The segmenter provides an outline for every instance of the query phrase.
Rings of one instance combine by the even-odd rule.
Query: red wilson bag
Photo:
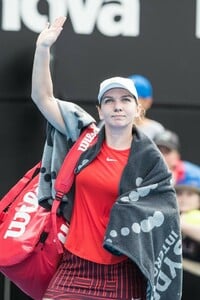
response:
[[[52,230],[52,217],[51,212],[38,205],[37,193],[38,185],[38,179],[39,175],[33,175],[38,169],[38,164],[24,176],[9,192],[0,202],[0,209],[1,213],[0,220],[0,271],[18,286],[23,291],[34,299],[41,299],[51,279],[57,268],[63,253],[56,245],[56,240],[60,238],[64,243],[68,229],[68,225],[62,217],[56,217],[56,230]],[[5,204],[7,208],[3,213],[1,210],[5,208]],[[54,234],[58,231],[58,235]]]
[[[93,124],[85,130],[69,152],[65,159],[57,177],[55,186],[56,192],[56,196],[51,211],[49,211],[39,205],[37,196],[39,176],[40,163],[27,172],[7,194],[3,198],[0,202],[0,271],[13,282],[23,291],[35,300],[41,300],[48,285],[58,266],[63,252],[63,247],[69,227],[64,218],[57,215],[56,212],[62,198],[69,190],[73,182],[74,176],[74,167],[81,153],[86,150],[81,147],[81,144],[85,146],[84,139],[88,139],[88,133],[92,137],[88,147],[95,141],[97,132],[97,127]]]

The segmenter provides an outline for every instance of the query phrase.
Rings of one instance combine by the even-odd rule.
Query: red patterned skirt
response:
[[[146,280],[139,270],[136,265],[132,263],[129,259],[119,263],[110,265],[105,265],[92,262],[78,257],[67,251],[65,251],[62,262],[53,278],[52,279],[46,292],[43,299],[50,300],[54,299],[61,300],[69,299],[72,300],[107,300],[105,299],[114,300],[146,300]]]

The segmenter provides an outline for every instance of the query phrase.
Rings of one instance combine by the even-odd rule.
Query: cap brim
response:
[[[133,94],[133,91],[132,91],[124,85],[119,83],[111,83],[109,84],[102,89],[98,96],[98,99],[99,103],[100,103],[104,94],[108,91],[115,88],[121,88],[127,90],[136,100],[137,102],[137,98],[135,94]]]

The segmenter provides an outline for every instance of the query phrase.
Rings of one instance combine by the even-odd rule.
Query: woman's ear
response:
[[[145,110],[143,106],[139,103],[137,107],[136,117],[135,115],[135,117],[139,119],[140,119],[144,118],[145,114]]]

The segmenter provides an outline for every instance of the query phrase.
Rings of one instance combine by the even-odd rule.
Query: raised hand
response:
[[[38,46],[51,47],[57,39],[61,32],[63,28],[63,26],[66,20],[66,17],[61,16],[57,18],[50,26],[49,22],[40,34],[39,34],[36,45]]]

